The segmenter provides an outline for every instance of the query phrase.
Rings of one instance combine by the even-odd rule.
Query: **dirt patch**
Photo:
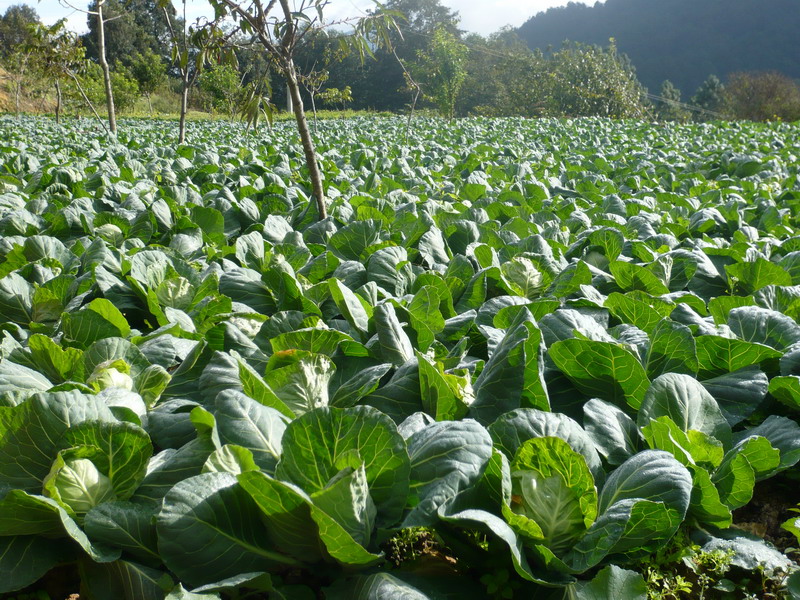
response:
[[[788,548],[797,548],[798,541],[793,534],[781,528],[781,525],[796,514],[789,510],[797,507],[799,498],[796,491],[792,492],[789,483],[776,480],[769,480],[756,485],[753,499],[745,506],[733,512],[734,526],[759,536],[776,547],[780,551],[786,553]],[[795,552],[786,555],[800,565],[800,553]]]

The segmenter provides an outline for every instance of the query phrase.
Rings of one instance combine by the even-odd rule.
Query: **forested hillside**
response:
[[[800,77],[800,34],[800,7],[796,0],[608,0],[591,6],[573,3],[538,14],[521,26],[518,33],[531,48],[559,47],[564,40],[606,45],[611,37],[616,38],[619,50],[629,55],[636,68],[639,79],[652,91],[657,91],[664,80],[669,79],[687,94],[692,92],[712,73],[723,79],[733,71],[777,70],[795,78]]]

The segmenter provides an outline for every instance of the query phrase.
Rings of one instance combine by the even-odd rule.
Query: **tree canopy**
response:
[[[566,40],[591,44],[606,45],[611,37],[616,39],[619,50],[630,56],[641,81],[653,92],[659,90],[662,81],[669,79],[678,89],[695,91],[712,72],[724,80],[735,71],[779,71],[791,77],[800,78],[800,35],[800,11],[795,0],[607,0],[590,6],[573,2],[535,15],[519,28],[519,35],[530,47],[540,49],[557,48]]]

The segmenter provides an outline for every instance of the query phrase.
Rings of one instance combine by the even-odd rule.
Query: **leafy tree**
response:
[[[152,50],[148,49],[142,54],[136,54],[131,61],[129,69],[130,74],[137,82],[139,91],[144,94],[148,101],[149,112],[152,116],[153,111],[151,99],[151,95],[165,82],[167,77],[165,64],[159,55],[155,54]]]
[[[459,111],[464,114],[474,114],[499,117],[506,116],[539,116],[546,113],[551,81],[548,73],[549,65],[541,52],[528,49],[512,29],[503,29],[486,38],[474,33],[465,39],[470,49],[467,65],[467,77],[459,102]]]
[[[757,121],[776,120],[794,121],[800,119],[800,86],[793,80],[778,72],[742,72],[731,75],[725,89],[725,104],[726,108],[734,118]]]
[[[398,20],[398,30],[390,33],[391,50],[378,50],[375,54],[377,60],[368,64],[361,77],[351,78],[346,82],[339,80],[332,68],[331,83],[339,87],[346,83],[352,85],[359,107],[366,108],[370,107],[391,110],[401,110],[405,103],[404,96],[395,93],[406,87],[407,82],[403,67],[398,61],[405,61],[408,66],[417,59],[418,52],[426,50],[436,30],[442,29],[455,35],[459,35],[458,24],[460,18],[457,12],[441,4],[440,0],[389,0],[385,4],[386,10],[402,14],[404,18]]]
[[[56,123],[60,122],[63,100],[62,85],[79,67],[84,58],[84,50],[77,35],[65,28],[66,19],[62,19],[51,26],[36,24],[32,27],[30,39],[28,44],[32,51],[34,71],[43,79],[52,83],[56,92]]]
[[[134,57],[149,51],[163,57],[169,56],[170,48],[170,40],[169,27],[164,17],[164,10],[160,8],[157,0],[105,0],[104,9],[107,19],[105,26],[107,39],[106,56],[109,63],[115,66],[119,64],[129,65]],[[90,17],[87,22],[89,31],[84,38],[87,54],[92,59],[99,60],[97,41],[97,20]],[[179,30],[182,26],[171,3],[165,6],[172,27]],[[88,7],[90,12],[96,12],[97,0],[93,0]]]
[[[238,71],[232,64],[215,64],[200,74],[198,82],[199,88],[209,96],[213,110],[224,113],[230,116],[234,115],[242,93],[241,79]]]
[[[84,10],[78,8],[67,0],[61,0],[64,4],[78,11],[85,12],[90,29],[86,42],[95,43],[96,53],[96,59],[102,70],[109,127],[109,132],[116,135],[116,111],[114,101],[111,71],[106,52],[106,26],[108,21],[114,22],[119,20],[116,16],[112,16],[105,12],[106,6],[117,0],[93,0],[88,9]]]
[[[690,100],[691,104],[709,112],[717,112],[722,109],[725,97],[725,87],[717,76],[712,74],[706,80],[697,90],[695,94]]]
[[[578,44],[568,44],[553,54],[549,64],[550,91],[548,101],[550,114],[572,116],[602,116],[618,118],[640,117],[645,113],[642,101],[643,90],[632,68],[618,52],[613,38],[608,48]]]
[[[2,17],[0,17],[0,57],[6,57],[31,41],[32,37],[32,31],[29,27],[40,23],[39,17],[35,9],[28,5],[24,4],[16,4],[8,7]]]
[[[270,0],[266,5],[260,0],[210,0],[218,18],[230,15],[236,20],[244,33],[251,35],[261,44],[275,67],[285,79],[288,87],[308,170],[319,218],[327,218],[327,208],[321,172],[317,161],[315,148],[308,125],[300,91],[298,71],[295,61],[297,49],[309,38],[326,27],[323,20],[323,11],[328,4],[328,0],[302,0],[291,8],[288,0]],[[352,34],[341,39],[362,57],[373,53],[374,49],[390,45],[389,31],[396,26],[393,13],[381,11],[358,20]]]
[[[27,43],[17,47],[4,58],[3,62],[7,72],[7,78],[11,83],[13,91],[15,103],[15,112],[19,118],[21,114],[21,103],[22,91],[31,81],[31,69],[34,58],[34,49]]]
[[[454,35],[443,28],[439,28],[435,31],[429,46],[426,50],[418,52],[415,78],[422,82],[427,97],[434,102],[443,116],[450,119],[454,117],[457,98],[466,77],[466,68],[465,64],[468,57],[468,48]]]
[[[656,104],[657,115],[660,120],[669,121],[685,121],[688,117],[688,112],[681,106],[681,91],[674,86],[671,81],[667,80],[663,82],[660,92],[660,97]]]
[[[319,97],[322,102],[327,104],[339,106],[341,110],[345,110],[347,104],[353,101],[352,91],[349,86],[345,86],[343,89],[333,88],[327,88],[319,93]]]
[[[136,80],[128,70],[124,67],[116,70],[111,73],[111,83],[113,88],[116,108],[122,112],[127,110],[133,108],[140,95],[140,90]]]
[[[227,43],[238,31],[237,27],[226,34],[221,31],[220,22],[222,15],[218,12],[216,20],[209,22],[203,19],[199,20],[192,26],[188,26],[186,19],[186,0],[182,1],[183,11],[183,18],[179,23],[183,27],[177,30],[170,14],[171,0],[158,0],[170,33],[172,61],[180,73],[181,83],[181,99],[179,125],[179,143],[186,143],[186,117],[188,110],[188,101],[189,91],[195,84],[206,65],[213,62],[235,62],[235,55]]]
[[[310,97],[314,121],[314,125],[315,135],[317,132],[317,118],[316,97],[329,78],[329,71],[325,69],[318,70],[313,68],[308,74],[298,74],[298,79],[301,85],[307,92]]]

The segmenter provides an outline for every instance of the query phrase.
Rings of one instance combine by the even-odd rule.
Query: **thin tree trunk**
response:
[[[16,118],[19,119],[21,118],[21,110],[20,106],[21,84],[18,80],[15,84],[15,102]]]
[[[103,6],[104,0],[97,2],[98,47],[99,63],[103,71],[109,126],[111,133],[115,135],[117,131],[115,110],[109,66],[106,59],[103,11]]]
[[[317,123],[317,111],[315,103],[315,94],[310,94],[312,106],[313,115],[314,119],[314,134],[316,135],[318,134]]]
[[[183,75],[182,82],[181,107],[180,109],[179,132],[179,143],[184,145],[186,138],[186,115],[188,111],[189,79],[188,64]]]
[[[320,220],[327,218],[326,202],[321,173],[316,158],[316,153],[304,110],[294,64],[291,58],[286,58],[284,64],[284,70],[298,128],[311,181],[313,192],[317,205]]]
[[[151,94],[147,92],[146,97],[148,102],[149,112],[149,113],[152,118],[153,114],[153,109],[151,99]]]
[[[60,83],[58,79],[55,80],[56,96],[56,108],[55,112],[56,116],[56,123],[60,125],[60,119],[62,104],[62,95]]]

